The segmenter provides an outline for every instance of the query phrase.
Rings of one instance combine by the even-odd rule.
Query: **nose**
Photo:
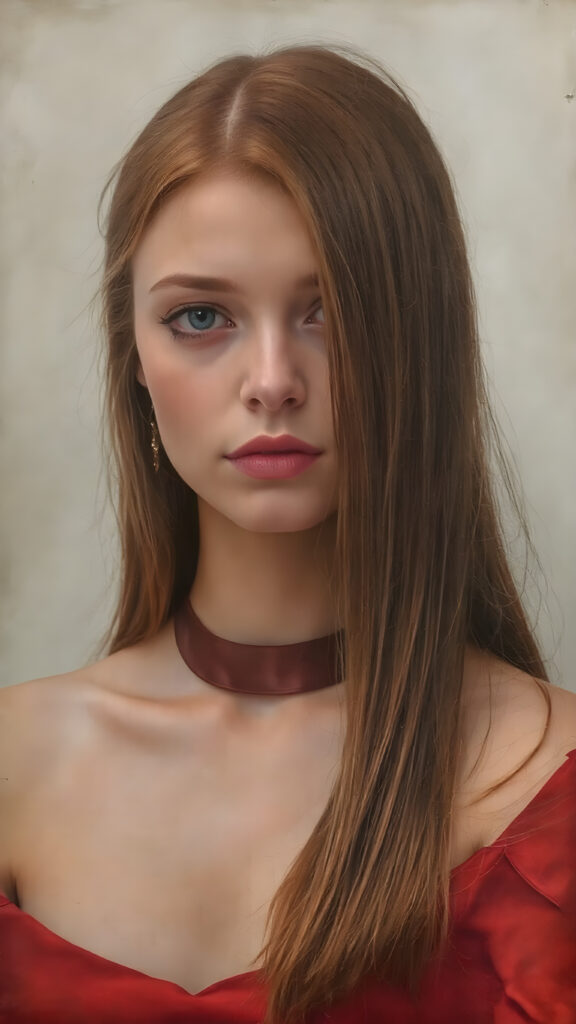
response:
[[[306,394],[306,371],[304,363],[303,349],[291,335],[289,331],[280,327],[272,327],[254,334],[252,345],[246,345],[246,366],[241,391],[242,401],[249,406],[261,405],[271,411],[276,411],[286,404],[297,406],[303,402]]]

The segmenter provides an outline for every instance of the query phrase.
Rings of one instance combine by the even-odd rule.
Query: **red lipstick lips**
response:
[[[238,448],[226,457],[230,459],[234,459],[249,455],[274,453],[297,452],[313,455],[322,454],[320,450],[291,435],[286,434],[275,437],[261,435],[252,439]]]
[[[226,457],[234,464],[235,468],[247,476],[262,480],[282,480],[297,476],[313,464],[321,453],[320,450],[293,436],[285,434],[277,437],[262,435],[251,440]]]

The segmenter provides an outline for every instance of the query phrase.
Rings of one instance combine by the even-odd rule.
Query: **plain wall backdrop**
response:
[[[2,152],[0,266],[1,535],[0,540],[0,683],[9,684],[76,668],[91,658],[110,616],[115,589],[116,552],[113,520],[106,503],[99,432],[98,329],[88,305],[97,287],[103,248],[96,222],[97,200],[109,172],[153,112],[184,83],[220,57],[292,43],[352,43],[379,59],[403,83],[436,137],[456,183],[478,295],[482,341],[495,410],[519,475],[527,516],[544,573],[531,561],[525,596],[553,681],[576,691],[576,588],[575,511],[576,362],[575,341],[576,3],[569,0],[396,0],[57,0],[2,0],[0,7],[0,124]]]

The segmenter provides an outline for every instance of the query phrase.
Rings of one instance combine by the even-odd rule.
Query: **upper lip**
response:
[[[252,454],[275,452],[301,452],[311,454],[320,454],[321,450],[291,435],[285,434],[274,437],[266,435],[261,435],[252,439],[229,454],[226,458],[236,458]]]

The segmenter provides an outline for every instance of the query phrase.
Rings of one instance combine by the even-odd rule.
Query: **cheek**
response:
[[[160,432],[167,442],[169,437],[175,441],[185,432],[198,427],[205,421],[206,403],[206,389],[201,389],[192,379],[179,376],[164,376],[156,379],[149,387]]]
[[[162,425],[178,421],[185,415],[186,411],[195,407],[195,391],[199,390],[195,385],[194,376],[178,356],[179,354],[167,349],[161,340],[155,338],[154,335],[141,328],[136,334],[141,371],[153,405],[159,427],[162,433]]]
[[[183,445],[188,450],[191,439],[209,433],[214,421],[218,396],[208,374],[202,374],[181,359],[175,359],[163,357],[142,361],[147,385],[154,408],[161,438],[167,453],[177,455]]]

